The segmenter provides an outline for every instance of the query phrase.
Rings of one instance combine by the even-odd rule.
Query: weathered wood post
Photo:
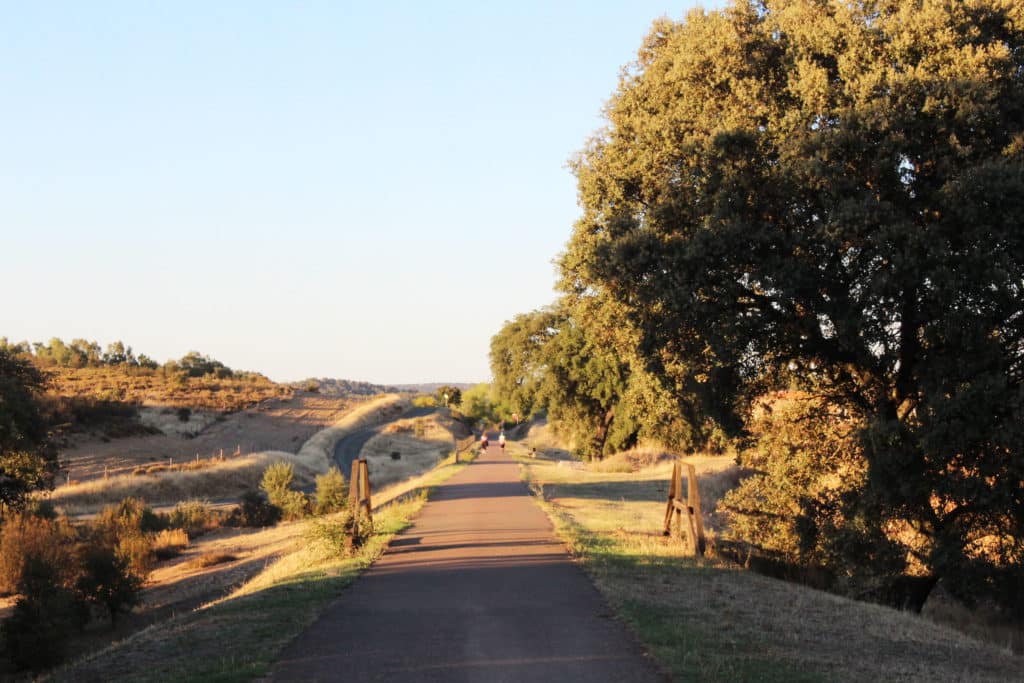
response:
[[[351,530],[347,545],[351,548],[359,531],[359,519],[361,512],[365,509],[365,514],[371,530],[373,522],[372,518],[371,487],[369,479],[367,460],[363,459],[353,460],[350,481],[349,507],[352,518]]]
[[[682,480],[682,463],[676,462],[673,466],[673,470],[670,482],[664,525],[663,535],[670,536],[673,517],[675,517],[681,540],[684,536],[687,546],[694,555],[703,556],[706,549],[706,543],[697,478],[694,466],[688,463],[685,464],[687,475],[687,492],[684,499]],[[686,516],[685,524],[682,518],[684,512]]]

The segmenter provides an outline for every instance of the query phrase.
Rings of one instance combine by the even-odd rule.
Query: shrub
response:
[[[105,507],[98,515],[93,524],[95,542],[113,550],[140,579],[146,576],[155,562],[156,557],[153,551],[152,532],[161,530],[166,523],[140,500],[133,498],[126,498],[120,504]]]
[[[42,519],[28,515],[11,515],[6,519],[0,532],[0,594],[12,594],[24,580],[27,565],[31,561],[66,572],[70,572],[73,563],[70,549],[76,539],[74,531],[66,521]],[[67,577],[63,577],[62,582],[67,582]]]
[[[101,606],[108,612],[112,626],[116,621],[117,615],[128,610],[139,602],[139,594],[143,581],[139,573],[133,570],[128,561],[119,553],[108,547],[89,544],[84,548],[82,559],[82,573],[77,582],[76,587],[82,598],[89,603]]]
[[[173,529],[166,529],[157,533],[152,542],[152,549],[157,559],[164,560],[169,559],[178,555],[189,545],[189,535],[185,530],[178,528]]]
[[[219,521],[207,501],[190,500],[178,503],[170,514],[168,520],[168,524],[171,528],[184,530],[190,537],[197,537],[218,526]]]
[[[294,479],[294,468],[292,464],[287,462],[276,462],[266,468],[259,488],[266,493],[271,504],[278,505],[289,489]]]
[[[240,504],[232,513],[227,521],[231,526],[254,527],[262,527],[273,526],[281,519],[281,510],[267,501],[263,494],[255,491],[248,491],[242,495]]]
[[[292,490],[286,490],[277,503],[277,506],[281,508],[283,518],[289,521],[301,519],[309,514],[310,502],[307,496],[303,492]]]
[[[412,399],[412,405],[416,407],[433,407],[437,406],[437,399],[432,396],[418,396]]]
[[[331,467],[325,474],[316,476],[315,509],[315,514],[322,515],[346,509],[347,501],[345,486],[346,482],[344,476],[337,467]]]
[[[292,463],[278,462],[271,465],[266,469],[260,487],[266,492],[270,504],[279,508],[284,519],[291,520],[300,519],[308,513],[309,505],[308,499],[303,493],[291,489],[290,486],[294,478],[294,469]]]
[[[86,623],[88,612],[85,604],[76,593],[65,586],[62,569],[43,558],[32,556],[25,563],[23,575],[16,590],[23,595],[15,605],[12,615],[4,621],[0,630],[7,654],[18,668],[36,670],[58,663],[62,658],[67,637]]]
[[[329,554],[341,556],[349,556],[357,549],[363,545],[372,533],[371,525],[364,515],[360,515],[357,521],[350,512],[346,511],[338,517],[312,521],[306,533],[306,539],[312,544],[321,545]]]

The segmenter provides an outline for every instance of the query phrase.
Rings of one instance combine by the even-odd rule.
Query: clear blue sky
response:
[[[385,383],[487,380],[489,339],[508,318],[552,302],[555,273],[552,261],[563,248],[577,214],[575,182],[565,163],[601,123],[600,111],[655,17],[683,18],[692,1],[628,0],[617,2],[132,2],[7,2],[0,5],[0,261],[4,286],[0,307],[0,336],[29,341],[83,337],[105,344],[118,338],[161,361],[199,349],[232,367],[260,371],[279,381],[325,375]]]

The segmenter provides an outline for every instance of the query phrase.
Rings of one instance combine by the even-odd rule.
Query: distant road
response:
[[[375,435],[381,432],[389,423],[385,423],[377,426],[356,431],[345,436],[336,444],[334,452],[334,461],[342,473],[347,477],[351,470],[351,463],[357,459],[366,443]],[[412,408],[395,419],[409,419],[426,416],[436,411],[436,408],[425,407],[427,408]]]

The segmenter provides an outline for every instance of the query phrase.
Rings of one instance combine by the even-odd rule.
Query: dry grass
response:
[[[54,674],[52,681],[112,680],[153,681],[217,680],[222,682],[249,681],[265,675],[280,650],[311,623],[365,567],[381,554],[394,533],[403,528],[424,503],[426,490],[462,469],[446,463],[434,470],[393,490],[377,499],[389,498],[390,502],[374,511],[375,533],[355,557],[347,558],[325,552],[324,545],[303,543],[305,523],[286,524],[276,529],[256,532],[254,536],[287,534],[293,548],[225,597],[156,624]],[[180,568],[172,576],[181,576]]]
[[[189,538],[187,532],[182,529],[166,529],[157,533],[154,537],[152,545],[152,549],[158,559],[165,560],[178,555],[189,545]]]
[[[333,462],[334,449],[340,439],[352,432],[370,425],[383,423],[403,412],[408,406],[408,400],[393,394],[389,394],[359,406],[329,428],[322,430],[306,441],[298,452],[297,457],[298,461],[321,473],[325,472]]]
[[[58,488],[49,495],[53,503],[70,516],[94,513],[104,506],[118,502],[127,497],[142,498],[150,506],[172,505],[178,502],[193,499],[215,500],[240,497],[246,491],[257,490],[264,471],[272,462],[289,461],[295,463],[296,481],[300,486],[311,483],[316,472],[311,471],[305,463],[300,463],[293,454],[282,452],[264,452],[227,460],[199,470],[166,471],[144,476],[121,475],[104,479],[97,479]]]
[[[374,436],[364,445],[361,456],[367,459],[372,481],[376,487],[387,486],[417,475],[433,467],[450,454],[453,448],[453,439],[451,419],[436,413],[431,416],[397,421],[391,424],[380,434]],[[392,457],[397,452],[398,458]]]
[[[237,561],[238,557],[229,553],[213,552],[209,552],[198,556],[188,561],[185,565],[188,569],[202,569],[223,564]]]
[[[211,376],[185,379],[182,383],[164,376],[161,372],[136,369],[128,370],[117,367],[97,368],[46,368],[52,375],[51,395],[73,399],[112,401],[141,405],[156,405],[226,412],[231,412],[255,405],[270,398],[292,395],[292,389],[255,375],[240,379],[236,378],[218,379]]]
[[[334,444],[347,433],[378,421],[386,420],[406,404],[400,397],[390,395],[356,407],[334,425],[313,435],[296,454],[280,451],[266,451],[223,460],[213,459],[183,462],[178,468],[158,464],[140,475],[128,474],[86,481],[60,487],[51,493],[51,500],[69,515],[91,514],[103,507],[129,497],[141,498],[152,506],[172,505],[180,501],[195,499],[215,500],[236,499],[247,491],[257,490],[264,471],[270,464],[280,461],[291,462],[295,469],[295,485],[300,487],[312,485],[316,475],[326,472],[331,462]]]
[[[661,535],[671,465],[667,463],[627,473],[566,466],[554,459],[523,459],[524,470],[560,533],[617,612],[636,630],[647,648],[672,675],[680,680],[749,681],[977,680],[982,681],[1018,680],[1024,664],[1020,658],[914,615],[854,601],[754,574],[723,562],[685,557],[682,542]],[[689,459],[696,465],[706,510],[734,483],[737,474],[729,459],[711,456]],[[719,520],[705,516],[710,536],[720,531]],[[512,453],[525,454],[517,443]]]

